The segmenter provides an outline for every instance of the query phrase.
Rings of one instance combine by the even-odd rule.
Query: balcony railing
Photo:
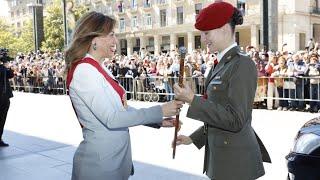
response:
[[[312,7],[311,12],[312,14],[316,14],[320,15],[320,8],[318,7]]]
[[[135,5],[131,5],[130,10],[132,12],[137,12],[138,10],[138,5],[136,3]]]
[[[157,0],[157,2],[156,0],[157,4],[167,4],[167,0]]]

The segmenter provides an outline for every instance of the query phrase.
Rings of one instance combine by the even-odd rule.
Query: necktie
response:
[[[217,57],[214,61],[214,65],[215,67],[218,63]]]

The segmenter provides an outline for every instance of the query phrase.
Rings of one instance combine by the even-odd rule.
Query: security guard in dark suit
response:
[[[181,89],[176,83],[174,87],[176,99],[189,103],[189,108],[187,113],[187,117],[204,122],[204,126],[201,127],[189,136],[180,135],[177,139],[177,145],[183,144],[187,145],[192,143],[199,149],[205,146],[205,155],[204,170],[209,178],[216,180],[251,180],[259,178],[265,174],[263,165],[263,161],[271,162],[270,158],[263,144],[251,126],[253,102],[257,85],[257,71],[254,62],[247,56],[241,52],[235,41],[234,33],[235,31],[235,25],[243,24],[243,18],[239,10],[230,4],[225,2],[215,2],[202,10],[196,20],[195,27],[200,30],[202,39],[207,45],[208,49],[212,52],[218,51],[218,64],[212,68],[205,82],[206,94],[202,97],[195,96],[191,89],[187,85]]]
[[[6,121],[7,113],[9,109],[10,105],[10,98],[13,97],[12,91],[11,87],[9,83],[9,79],[14,77],[14,73],[11,69],[7,68],[7,63],[10,59],[7,55],[8,50],[0,48],[0,53],[0,147],[3,147],[10,146],[2,140],[2,136],[4,127]]]

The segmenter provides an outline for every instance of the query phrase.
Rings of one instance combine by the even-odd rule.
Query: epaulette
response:
[[[249,57],[249,55],[242,51],[238,51],[237,53],[242,56],[246,56]]]

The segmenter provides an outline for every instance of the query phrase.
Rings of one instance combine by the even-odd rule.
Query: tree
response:
[[[83,14],[84,14],[89,10],[88,7],[87,7],[83,5],[75,5],[75,4],[74,0],[69,0],[67,3],[67,18],[68,38],[69,42],[67,43],[70,43],[70,39],[72,35],[74,28],[75,30],[76,23],[80,18]]]
[[[10,51],[9,46],[9,45],[13,43],[15,40],[14,36],[13,38],[11,31],[10,33],[10,27],[5,21],[1,20],[0,21],[0,47],[3,48],[8,48]]]
[[[22,52],[24,53],[29,52],[34,50],[34,40],[33,29],[32,20],[30,20],[24,25],[23,30],[17,38],[15,42],[15,43],[12,44],[12,47],[10,47],[13,51],[13,53]]]
[[[73,8],[73,10],[75,17],[75,21],[78,21],[82,15],[88,12],[89,10],[90,9],[86,6],[81,4],[76,6]]]
[[[55,2],[46,8],[47,14],[47,15],[44,19],[44,24],[45,40],[42,44],[42,50],[47,51],[58,49],[62,50],[64,47],[64,40],[63,21],[62,8],[60,3],[56,2]]]
[[[2,20],[0,20],[0,47],[2,48],[6,48],[9,50],[9,54],[11,57],[15,56],[18,51],[18,48],[14,46],[17,44],[17,40],[18,40],[15,34],[14,33],[15,31],[10,26],[8,23]]]

